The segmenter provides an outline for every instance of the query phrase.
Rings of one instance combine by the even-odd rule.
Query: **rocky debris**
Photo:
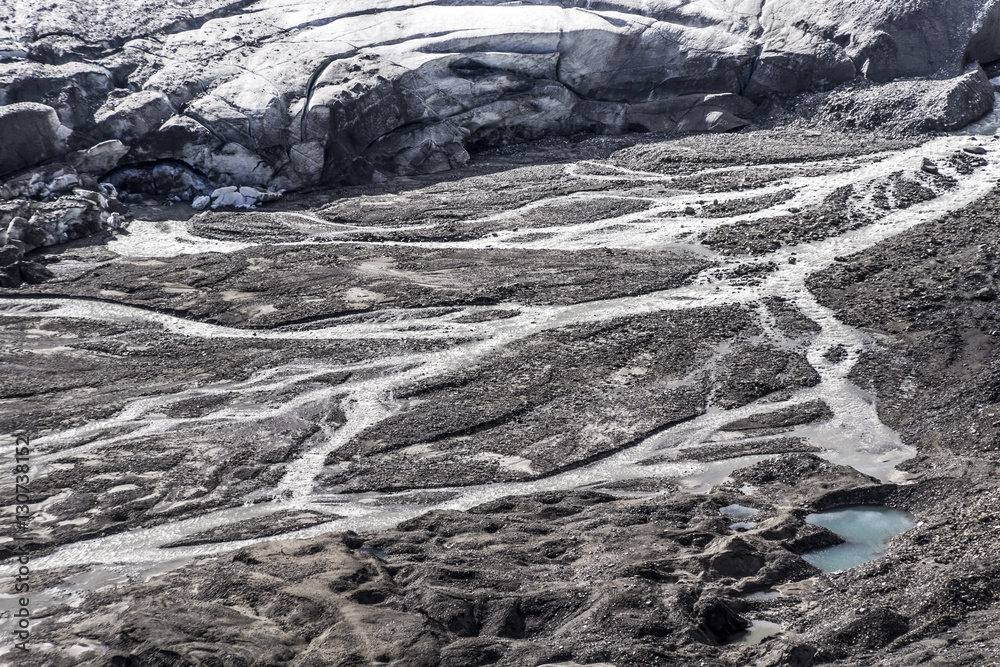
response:
[[[0,67],[0,104],[47,104],[70,133],[67,149],[83,150],[101,140],[119,140],[130,146],[122,164],[144,168],[173,160],[217,186],[292,189],[323,183],[371,183],[393,176],[438,172],[468,163],[469,151],[556,134],[585,132],[726,132],[749,124],[759,104],[799,93],[829,89],[857,78],[881,83],[904,77],[959,77],[967,63],[997,61],[998,3],[994,0],[930,1],[916,4],[898,0],[873,6],[823,1],[637,3],[633,0],[605,0],[597,7],[546,1],[517,6],[491,0],[445,3],[391,0],[376,6],[249,0],[238,2],[177,2],[169,11],[146,1],[96,19],[74,2],[57,8],[23,1],[0,37],[6,59]],[[853,125],[950,128],[978,117],[988,108],[980,80],[966,76],[950,83],[905,81],[890,89],[834,96],[831,109]],[[27,164],[7,142],[0,142],[11,170]],[[868,110],[872,95],[897,101]],[[54,152],[32,153],[32,161]],[[935,97],[945,85],[951,92]]]
[[[920,81],[903,81],[877,85],[864,85],[849,87],[831,93],[820,106],[819,114],[845,129],[858,129],[867,130],[882,128],[886,131],[904,134],[957,130],[986,115],[994,106],[995,92],[982,68],[974,64],[961,75],[952,79]]]
[[[625,667],[703,663],[714,666],[750,664],[770,646],[725,645],[725,641],[762,615],[790,625],[797,614],[797,593],[767,604],[741,599],[742,592],[805,580],[817,572],[784,544],[807,524],[774,504],[765,485],[755,503],[768,518],[761,529],[734,536],[718,509],[743,497],[730,491],[699,495],[673,492],[646,499],[623,499],[594,491],[550,492],[500,499],[465,511],[432,511],[386,532],[334,533],[310,540],[266,542],[229,555],[190,564],[166,577],[132,585],[127,596],[109,588],[86,598],[84,623],[66,614],[50,614],[32,630],[45,642],[33,659],[58,661],[70,635],[95,647],[73,657],[78,665],[95,665],[118,656],[143,663],[168,654],[173,664],[189,665],[207,650],[233,657],[266,655],[273,664],[316,664],[471,665],[610,664]],[[837,466],[820,472],[809,458],[799,479],[807,487],[828,486],[845,490]],[[883,623],[883,633],[868,632],[872,642],[892,634],[892,623]]]
[[[805,242],[821,240],[860,228],[870,223],[873,214],[866,203],[858,201],[852,185],[835,190],[818,205],[801,210],[788,209],[787,214],[720,226],[703,234],[701,238],[703,244],[726,255],[766,255],[782,248]],[[936,162],[924,157],[918,169],[916,164],[911,172],[900,171],[879,179],[871,184],[870,189],[873,202],[884,211],[893,205],[906,209],[915,203],[935,199],[947,187],[948,179],[941,177]]]
[[[15,371],[0,385],[3,406],[18,405],[18,410],[0,412],[0,430],[10,433],[28,421],[37,437],[110,418],[138,396],[164,400],[177,387],[190,386],[191,392],[170,398],[154,408],[178,422],[175,430],[147,436],[124,448],[114,442],[92,445],[88,452],[68,455],[73,467],[57,466],[32,478],[39,498],[51,499],[52,519],[38,524],[39,542],[35,553],[41,555],[61,545],[185,519],[271,497],[289,466],[324,439],[322,427],[336,430],[345,420],[336,401],[324,401],[294,415],[282,415],[279,407],[292,399],[299,388],[326,392],[352,377],[345,373],[314,373],[289,390],[212,393],[217,383],[242,383],[276,365],[355,364],[373,356],[384,357],[455,346],[455,341],[303,341],[296,343],[255,338],[202,340],[166,332],[135,321],[108,322],[62,319],[74,337],[54,346],[48,336],[36,339],[25,331],[53,324],[27,319],[0,327],[0,364]],[[296,513],[276,520],[252,521],[199,536],[265,535],[280,522],[294,526],[309,523],[309,514]],[[245,398],[267,410],[278,409],[273,419],[217,422],[207,416],[245,404]],[[71,246],[61,249],[58,267],[79,257],[88,262],[91,279],[100,278],[100,246]],[[191,447],[191,442],[213,442],[213,447]],[[0,528],[0,534],[11,536],[13,525]],[[118,427],[110,432],[125,436],[130,429]],[[369,375],[361,370],[352,376],[361,379]]]
[[[55,200],[42,202],[16,199],[0,204],[0,225],[6,224],[6,237],[8,241],[19,241],[26,253],[40,247],[55,245],[94,234],[107,229],[117,230],[123,226],[125,208],[120,202],[102,193],[75,187],[71,194],[58,196]]]
[[[869,331],[876,343],[852,371],[852,380],[876,397],[880,417],[922,452],[903,466],[916,483],[898,488],[891,497],[899,506],[931,511],[926,520],[894,540],[895,545],[885,558],[832,577],[830,589],[811,596],[825,611],[801,626],[801,639],[776,639],[765,664],[784,664],[777,657],[808,643],[816,652],[807,664],[854,664],[858,645],[871,651],[863,663],[898,666],[915,664],[997,662],[1000,650],[992,631],[998,619],[998,601],[992,580],[998,575],[991,551],[996,517],[1000,516],[996,484],[1000,431],[996,363],[996,313],[992,304],[975,296],[982,290],[995,290],[996,218],[1000,210],[1000,193],[994,191],[971,206],[915,228],[817,274],[809,282],[810,289],[844,321]]]
[[[109,230],[124,228],[129,209],[119,201],[117,188],[111,182],[100,182],[94,174],[106,172],[127,152],[127,148],[117,141],[108,141],[69,155],[66,161],[50,162],[21,171],[0,184],[0,241],[16,243],[21,253],[29,253],[40,247],[49,247]],[[24,282],[37,283],[52,275],[41,267],[27,267],[23,264]],[[17,287],[21,281],[11,272],[4,286]]]
[[[109,183],[99,178],[108,173],[127,152],[128,148],[115,139],[95,145],[88,149],[74,152],[67,155],[64,160],[52,161],[27,169],[22,170],[6,179],[0,186],[0,201],[18,198],[47,199],[70,191],[79,186],[91,190],[100,190],[106,195],[117,198],[117,189],[113,192],[106,190]]]
[[[73,187],[71,194],[60,195],[54,200],[41,202],[32,200],[16,199],[0,202],[0,241],[4,242],[0,256],[3,268],[0,283],[2,287],[19,287],[21,283],[36,284],[53,277],[51,271],[36,262],[26,259],[26,255],[39,248],[53,246],[108,230],[116,230],[126,226],[125,207],[115,199],[102,193]],[[75,176],[57,178],[57,182],[62,178],[67,189],[76,183]]]
[[[730,408],[743,405],[783,388],[792,387],[809,387],[818,384],[820,379],[817,373],[800,354],[783,350],[769,344],[756,344],[740,342],[722,360],[716,375],[717,388],[714,394],[714,404]]]
[[[724,308],[618,320],[613,324],[546,332],[511,345],[505,352],[457,373],[398,394],[413,405],[361,433],[329,456],[323,486],[341,492],[383,490],[483,483],[490,479],[523,480],[555,474],[602,458],[704,412],[710,392],[715,404],[734,408],[776,391],[814,385],[819,378],[801,355],[745,342],[756,330],[743,310]],[[692,381],[670,389],[669,378],[699,375],[699,358],[723,343],[737,350],[719,361],[717,375],[709,382]],[[723,334],[714,327],[718,321],[729,321],[728,334]],[[604,400],[608,390],[618,396],[613,407]],[[655,355],[644,351],[653,340],[659,341]],[[557,385],[549,380],[555,373],[561,379]]]
[[[996,217],[1000,211],[1000,193],[994,191],[971,206],[946,216],[932,225],[921,225],[862,255],[850,257],[813,276],[807,284],[848,323],[877,333],[880,346],[863,355],[854,373],[855,382],[880,397],[880,417],[929,445],[945,437],[949,450],[976,456],[997,449],[994,435],[996,389],[995,353],[997,324],[994,302],[983,298],[1000,288],[994,262],[1000,251],[995,235]],[[912,394],[914,383],[925,390],[928,407],[913,413],[905,407],[920,399]],[[961,433],[976,433],[966,438]]]
[[[99,297],[103,289],[114,290],[123,303],[185,314],[196,319],[240,327],[271,327],[393,309],[482,306],[516,300],[529,304],[568,304],[677,287],[709,264],[703,258],[681,254],[627,251],[611,254],[598,250],[580,252],[455,249],[444,249],[429,257],[418,249],[396,246],[357,246],[343,244],[333,254],[328,247],[255,247],[224,254],[214,253],[188,254],[160,259],[153,265],[141,260],[116,262],[102,271],[100,285],[92,285],[88,274],[44,288],[49,295],[85,295]],[[290,223],[297,218],[276,213],[238,213],[221,211],[202,214],[191,219],[189,229],[206,237],[240,241],[294,241],[307,238]],[[298,267],[293,275],[280,270],[291,261]]]
[[[99,176],[111,171],[129,151],[128,147],[116,138],[98,143],[87,149],[70,154],[67,158],[68,162],[81,174],[93,174]]]
[[[685,447],[679,450],[677,455],[678,459],[701,461],[706,462],[721,461],[742,456],[748,456],[774,454],[786,454],[796,452],[816,452],[822,450],[803,438],[774,438],[755,441],[751,443],[728,443],[722,442],[712,443],[691,447]],[[647,460],[643,464],[654,464],[676,459],[664,457],[655,457]],[[752,435],[764,435],[767,433],[755,433]],[[782,432],[776,428],[774,432]]]
[[[24,260],[23,250],[20,243],[15,242],[0,247],[0,287],[15,288],[26,282],[30,284],[43,282],[54,275],[48,269],[34,262]]]

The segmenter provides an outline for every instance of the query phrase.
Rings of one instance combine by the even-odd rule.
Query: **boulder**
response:
[[[0,267],[9,267],[19,262],[23,254],[20,248],[12,245],[5,245],[0,248]]]
[[[910,622],[908,618],[894,610],[883,607],[877,607],[866,610],[862,607],[858,613],[858,617],[842,628],[833,633],[834,641],[870,650],[883,647],[910,630]]]
[[[773,30],[761,53],[745,94],[754,99],[762,99],[769,95],[794,94],[809,90],[827,90],[854,78],[857,72],[854,63],[841,46],[817,34],[807,32],[797,25],[782,25],[780,29]]]
[[[40,103],[17,103],[0,107],[0,175],[28,167],[60,154],[65,150],[64,135],[55,109]]]
[[[100,192],[75,188],[71,194],[65,194],[52,201],[42,202],[26,200],[15,200],[0,206],[0,223],[6,226],[5,238],[8,244],[16,245],[22,255],[39,247],[55,245],[94,234],[106,229],[116,229],[122,226],[124,207],[116,200],[110,199]],[[12,255],[8,245],[3,248],[3,261],[8,261]]]
[[[732,636],[750,627],[750,622],[734,611],[730,602],[720,597],[706,595],[699,599],[695,606],[695,612],[701,629],[717,642],[722,643]]]
[[[7,64],[0,64],[0,104],[10,104],[28,102],[45,104],[55,109],[61,124],[72,130],[73,134],[70,138],[70,148],[77,148],[76,141],[90,141],[94,123],[94,111],[99,108],[114,88],[113,74],[103,66],[81,60],[58,65],[52,65],[28,61],[17,61]]]
[[[76,153],[70,156],[70,161],[78,172],[102,175],[112,170],[128,152],[129,148],[116,138],[98,143],[88,149]]]
[[[933,81],[900,81],[877,85],[865,85],[834,91],[821,106],[819,113],[847,129],[866,129],[884,128],[900,133],[912,133],[957,130],[983,117],[993,109],[995,98],[994,88],[980,66],[972,65],[959,77]],[[930,167],[925,165],[924,170],[929,171]]]
[[[42,225],[36,224],[32,224],[23,217],[15,217],[9,224],[6,231],[8,240],[19,241],[24,245],[27,251],[29,251],[47,244],[51,237]]]
[[[21,262],[19,266],[20,275],[23,282],[29,284],[39,284],[54,277],[53,273],[43,265],[36,262]]]
[[[0,288],[14,288],[18,287],[22,284],[22,280],[19,267],[17,264],[8,266],[0,267]]]

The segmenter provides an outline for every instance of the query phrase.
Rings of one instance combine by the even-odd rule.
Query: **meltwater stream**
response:
[[[289,340],[464,340],[447,348],[340,364],[281,365],[245,378],[133,400],[115,415],[35,440],[38,465],[45,466],[113,444],[123,445],[150,434],[178,431],[199,423],[259,420],[332,401],[340,405],[347,421],[290,464],[273,492],[247,499],[247,503],[164,524],[70,544],[32,562],[35,570],[91,565],[91,569],[35,600],[79,602],[81,591],[156,574],[198,556],[221,553],[267,539],[302,538],[338,530],[379,530],[433,509],[464,509],[508,495],[581,488],[605,482],[655,476],[671,478],[690,491],[707,491],[736,469],[764,459],[763,455],[704,462],[685,458],[684,450],[713,441],[723,424],[821,399],[834,414],[827,421],[792,428],[784,436],[807,439],[823,458],[887,480],[906,481],[895,466],[915,453],[878,419],[874,398],[847,379],[862,350],[872,343],[867,335],[842,323],[804,288],[807,277],[835,262],[834,257],[856,253],[921,223],[934,221],[987,195],[1000,178],[996,144],[985,141],[988,163],[967,175],[952,171],[946,159],[970,143],[968,137],[942,137],[910,150],[800,165],[784,165],[780,184],[710,196],[718,199],[746,197],[781,188],[795,191],[793,197],[751,214],[719,218],[659,217],[697,203],[706,196],[673,190],[661,197],[648,196],[653,208],[604,220],[546,228],[547,236],[513,228],[487,240],[408,244],[423,247],[465,247],[585,249],[603,247],[644,249],[687,248],[717,263],[683,288],[570,305],[532,306],[502,304],[514,317],[475,322],[487,307],[471,307],[445,314],[408,311],[395,320],[335,322],[306,329],[281,328],[259,332],[203,323],[118,304],[70,299],[0,300],[0,318],[65,318],[104,322],[138,322],[184,337]],[[712,404],[704,414],[580,468],[529,481],[445,488],[430,502],[382,503],[405,493],[321,494],[314,488],[328,454],[400,409],[394,392],[416,383],[469,367],[520,340],[551,330],[629,316],[733,304],[744,305],[761,311],[764,334],[775,346],[802,351],[821,379],[818,385],[729,410]],[[853,203],[871,222],[839,235],[786,247],[762,257],[718,255],[697,242],[697,233],[754,219],[787,216],[820,204],[835,190],[851,185],[860,198]],[[161,257],[184,252],[233,252],[247,244],[203,241],[179,225],[138,223],[109,248],[128,258]],[[333,516],[327,523],[266,538],[166,549],[161,547],[201,532],[290,509],[311,510]],[[255,412],[223,408],[199,417],[164,418],[163,408],[204,395],[252,396],[264,389],[282,392],[289,400]],[[937,196],[902,209],[876,207],[864,193],[875,183],[902,172]],[[806,341],[790,339],[766,321],[763,299],[784,298],[819,327]],[[775,268],[754,285],[733,277],[726,268],[773,262]],[[319,388],[308,383],[322,373],[366,370],[357,380]],[[670,187],[674,177],[602,165],[609,171]],[[943,175],[955,178],[951,187],[919,173],[923,158],[937,159]],[[326,240],[295,245],[358,244],[343,226],[332,226]],[[593,175],[576,163],[565,168],[573,178],[615,180],[615,176]],[[545,201],[623,196],[611,190],[552,198]],[[706,358],[694,373],[711,372],[718,356]],[[750,443],[760,439],[746,434],[739,442]],[[530,461],[511,461],[510,465],[530,466]]]

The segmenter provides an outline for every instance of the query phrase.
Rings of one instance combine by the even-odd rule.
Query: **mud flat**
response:
[[[40,253],[54,279],[0,293],[0,432],[31,436],[35,517],[31,525],[35,615],[30,653],[1,655],[24,665],[538,665],[553,663],[648,665],[979,665],[1000,661],[995,562],[1000,371],[995,366],[1000,144],[989,135],[891,138],[791,128],[669,140],[593,137],[478,153],[468,166],[444,176],[413,176],[378,185],[303,193],[248,212],[193,210],[183,205],[139,214],[129,227]],[[908,511],[918,524],[890,540],[884,556],[841,573],[822,573],[800,555],[842,540],[804,517],[834,507],[875,504]],[[757,643],[733,642],[753,624],[782,631]],[[12,554],[12,527],[0,548]]]

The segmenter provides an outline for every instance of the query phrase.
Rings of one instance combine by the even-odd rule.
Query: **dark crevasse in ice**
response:
[[[859,565],[879,557],[884,553],[889,539],[915,525],[912,516],[905,512],[880,506],[851,506],[808,515],[805,521],[827,528],[844,539],[844,543],[811,551],[802,555],[804,559],[824,571],[840,571]]]

